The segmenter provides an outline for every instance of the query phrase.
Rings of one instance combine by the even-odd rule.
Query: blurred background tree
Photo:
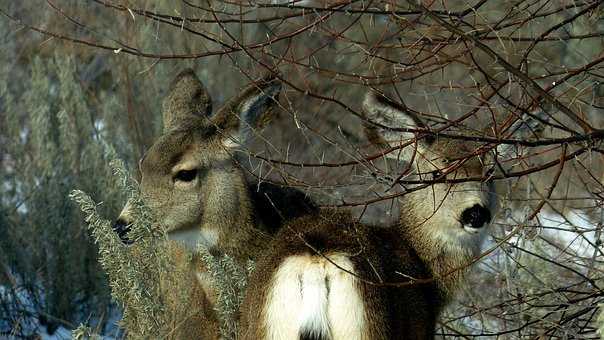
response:
[[[484,133],[500,139],[504,127],[524,113],[542,110],[550,115],[546,136],[530,150],[528,157],[512,160],[514,171],[498,181],[502,207],[484,257],[468,288],[444,315],[436,332],[442,336],[567,337],[596,338],[596,317],[602,296],[602,129],[604,125],[604,9],[601,1],[419,1],[234,1],[40,0],[23,2],[0,1],[2,42],[0,57],[0,325],[0,336],[24,337],[87,323],[102,333],[111,332],[105,323],[119,318],[119,309],[110,302],[107,278],[98,264],[98,250],[86,229],[81,212],[67,197],[72,188],[91,194],[101,216],[114,218],[127,197],[111,177],[105,147],[110,144],[133,171],[140,157],[161,129],[160,102],[172,77],[185,67],[194,67],[218,106],[246,83],[264,73],[279,72],[285,85],[281,115],[249,149],[248,175],[295,186],[306,191],[324,205],[353,210],[363,221],[388,225],[398,216],[396,200],[408,186],[398,167],[385,161],[367,142],[360,113],[361,98],[368,89],[385,92],[420,114],[441,138],[487,127]]]

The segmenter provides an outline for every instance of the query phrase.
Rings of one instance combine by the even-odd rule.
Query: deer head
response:
[[[240,233],[250,221],[250,204],[244,177],[233,156],[233,151],[249,139],[252,129],[259,127],[268,119],[281,89],[281,83],[270,77],[254,82],[215,113],[211,114],[212,103],[208,92],[192,70],[188,69],[180,73],[172,82],[169,93],[163,102],[163,133],[144,155],[139,164],[141,175],[140,189],[143,200],[166,230],[170,238],[184,241],[193,248],[201,241],[211,248],[221,241],[226,241],[232,233]],[[126,204],[114,226],[124,241],[132,221],[130,206]]]
[[[419,184],[401,199],[401,220],[404,225],[402,229],[429,231],[432,238],[436,238],[443,244],[451,246],[469,246],[476,251],[485,230],[493,216],[496,203],[496,197],[493,184],[489,177],[498,170],[501,163],[495,161],[508,157],[514,148],[508,145],[492,146],[487,143],[461,139],[441,138],[428,133],[429,128],[419,116],[404,106],[380,95],[370,93],[366,96],[363,107],[369,120],[380,125],[367,125],[368,136],[375,144],[395,149],[384,156],[407,164],[411,170],[404,180],[434,181],[428,184]],[[528,120],[523,118],[507,130],[517,137],[530,133],[537,125],[534,120]]]

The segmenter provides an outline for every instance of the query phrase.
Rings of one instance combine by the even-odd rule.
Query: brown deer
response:
[[[419,184],[400,199],[400,223],[391,229],[358,224],[348,214],[325,211],[293,221],[279,232],[266,252],[258,262],[250,280],[240,312],[240,339],[322,340],[429,339],[434,337],[436,320],[440,312],[461,284],[474,258],[478,255],[496,204],[492,181],[453,181],[465,178],[488,178],[495,164],[489,145],[459,140],[424,136],[408,147],[390,152],[385,156],[407,162],[415,174],[405,179],[434,180],[428,185]],[[414,134],[385,127],[421,130],[427,128],[421,119],[401,105],[381,96],[369,94],[364,101],[364,110],[369,118],[383,128],[369,128],[371,139],[381,145],[396,147]],[[527,131],[528,124],[521,122],[512,126],[512,130]]]
[[[187,254],[196,252],[198,244],[203,244],[211,253],[227,254],[243,265],[250,259],[255,259],[266,247],[271,237],[286,220],[314,211],[316,207],[302,192],[266,183],[248,182],[233,152],[250,138],[253,128],[259,127],[270,118],[281,88],[280,83],[273,78],[269,77],[253,83],[229,101],[213,115],[210,95],[191,69],[179,73],[172,83],[170,91],[163,103],[163,133],[148,150],[140,162],[141,181],[140,192],[145,203],[165,229],[169,239],[177,241],[173,256],[181,261],[191,261]],[[192,298],[196,305],[191,306],[194,317],[183,322],[172,336],[177,339],[219,339],[217,321],[213,309],[215,292],[200,260],[194,256],[190,264],[193,289]],[[125,243],[131,243],[127,235],[133,220],[129,204],[126,205],[114,225],[114,229]]]

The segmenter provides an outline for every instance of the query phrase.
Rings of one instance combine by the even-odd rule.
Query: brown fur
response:
[[[355,273],[362,278],[375,284],[360,284],[359,288],[367,309],[373,312],[365,314],[369,321],[363,339],[397,339],[399,334],[407,333],[410,339],[423,339],[432,334],[437,312],[436,306],[443,305],[436,286],[432,283],[411,285],[400,288],[380,286],[379,282],[397,283],[408,282],[408,279],[396,274],[395,270],[418,279],[430,278],[429,270],[419,258],[412,247],[398,236],[394,229],[368,226],[357,223],[347,214],[324,211],[317,215],[309,216],[293,221],[287,228],[282,229],[276,237],[270,252],[259,261],[250,279],[246,297],[241,310],[241,339],[265,339],[266,333],[265,324],[257,321],[264,319],[266,311],[262,307],[270,288],[271,278],[284,258],[292,255],[305,254],[318,256],[308,245],[323,254],[331,252],[342,252],[348,254],[355,267]]]
[[[313,266],[336,266],[327,259],[332,254],[345,254],[353,265],[352,273],[343,274],[358,277],[354,288],[361,297],[362,307],[354,304],[354,299],[335,316],[327,313],[327,321],[316,321],[314,328],[334,329],[346,324],[351,312],[344,309],[362,310],[365,316],[361,333],[345,337],[322,336],[312,335],[307,338],[327,340],[384,339],[430,339],[434,337],[435,323],[440,312],[462,282],[472,259],[479,254],[486,227],[476,228],[463,222],[462,213],[477,204],[491,211],[496,207],[492,183],[484,182],[445,183],[437,183],[409,193],[401,198],[400,224],[391,228],[381,228],[359,224],[346,214],[325,211],[293,221],[277,235],[267,253],[263,255],[250,279],[246,297],[241,310],[241,339],[271,339],[268,331],[292,334],[287,327],[270,323],[282,313],[291,316],[292,312],[272,306],[270,296],[278,296],[285,300],[302,301],[301,305],[290,307],[303,312],[305,304],[304,294],[307,289],[315,312],[323,309],[317,306],[322,302],[327,305],[340,294],[345,297],[356,296],[350,292],[332,292],[330,278],[326,276],[323,283],[317,280],[305,282],[305,273]],[[399,152],[390,153],[386,156],[409,162],[415,174],[405,179],[432,179],[436,170],[457,167],[446,175],[446,179],[473,177],[482,177],[494,164],[488,153],[482,156],[474,155],[481,145],[467,142],[442,139],[425,139]],[[424,124],[403,107],[370,94],[363,105],[369,117],[382,125],[396,127],[425,128]],[[405,137],[412,138],[414,134],[374,129],[371,138],[376,144],[395,146]],[[297,283],[278,279],[276,274],[285,268],[288,258],[309,258],[307,266],[287,269],[298,275]],[[297,324],[296,315],[281,323]],[[273,295],[282,291],[291,292],[290,296]],[[300,324],[298,336],[302,339],[304,324]],[[326,298],[313,299],[325,291]],[[289,283],[292,290],[280,290]],[[323,328],[316,326],[322,322],[329,324]]]
[[[186,306],[191,312],[187,320],[175,320],[175,332],[171,336],[176,339],[215,339],[219,338],[217,321],[213,308],[216,294],[209,279],[202,277],[206,270],[200,260],[193,256],[198,242],[203,243],[213,254],[227,254],[241,264],[257,257],[267,245],[272,235],[280,228],[284,221],[315,210],[314,205],[304,194],[295,190],[267,184],[248,183],[233,154],[234,150],[249,137],[251,128],[261,125],[268,119],[280,90],[280,84],[271,78],[263,79],[243,90],[240,95],[232,99],[212,116],[210,98],[207,92],[192,70],[186,70],[175,78],[163,106],[164,134],[159,137],[140,162],[141,180],[141,194],[146,204],[174,242],[171,257],[177,265],[188,268],[190,276],[192,306]],[[169,286],[164,289],[170,309],[182,308],[177,292],[172,292]],[[128,203],[117,220],[123,225],[132,223]]]
[[[218,319],[213,309],[212,296],[209,296],[208,292],[195,276],[195,271],[203,271],[204,264],[196,258],[191,259],[189,252],[186,248],[176,242],[171,242],[169,247],[170,255],[178,270],[188,274],[189,276],[187,282],[178,282],[177,285],[189,285],[188,290],[188,300],[192,303],[183,310],[181,296],[183,295],[175,291],[174,281],[170,277],[166,278],[161,278],[162,292],[166,306],[167,313],[172,316],[170,320],[172,323],[168,328],[174,331],[166,336],[167,339],[219,339]]]

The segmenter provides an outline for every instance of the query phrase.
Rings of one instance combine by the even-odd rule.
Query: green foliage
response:
[[[153,220],[149,211],[144,205],[137,191],[136,183],[131,179],[122,162],[114,159],[109,164],[115,175],[122,190],[128,194],[132,214],[135,219],[130,236],[135,242],[135,246],[129,247],[125,246],[111,227],[111,223],[100,216],[95,202],[84,191],[74,190],[70,195],[71,199],[78,203],[84,215],[92,236],[99,249],[99,262],[108,275],[113,298],[123,307],[123,317],[122,324],[127,327],[129,335],[134,338],[157,337],[168,332],[164,327],[169,324],[165,319],[165,304],[162,299],[160,278],[168,266],[169,261],[168,254],[160,237],[161,231],[152,227]],[[115,153],[112,148],[108,148],[107,153],[110,157],[114,157]]]
[[[200,246],[198,252],[209,273],[214,285],[218,288],[218,296],[215,308],[220,322],[220,333],[224,339],[236,339],[237,335],[237,313],[240,305],[245,295],[245,289],[247,285],[247,279],[249,274],[253,268],[253,261],[248,262],[247,270],[239,266],[229,255],[215,256],[210,253],[207,248]]]
[[[75,190],[70,195],[73,200],[78,203],[84,214],[92,235],[99,248],[99,261],[104,269],[109,275],[109,281],[113,296],[124,308],[123,324],[129,325],[128,329],[131,336],[135,337],[154,336],[161,334],[161,329],[164,324],[161,315],[164,310],[161,299],[159,279],[161,265],[152,266],[153,261],[164,262],[165,258],[156,244],[156,238],[152,237],[148,215],[144,213],[139,215],[133,228],[133,234],[136,234],[136,246],[131,249],[127,248],[112,230],[109,221],[99,216],[97,206],[91,198],[82,191]],[[137,212],[141,211],[140,207],[132,211]]]
[[[2,137],[10,141],[3,145],[3,166],[0,172],[3,191],[0,207],[0,230],[3,234],[0,255],[0,264],[14,289],[28,291],[35,313],[49,316],[48,322],[52,328],[62,324],[66,326],[91,314],[101,315],[109,303],[106,277],[98,267],[96,248],[82,228],[79,211],[66,198],[73,186],[97,193],[96,199],[104,202],[104,210],[115,210],[121,196],[108,182],[100,138],[110,138],[94,130],[94,122],[103,117],[105,107],[90,108],[87,103],[88,99],[79,80],[77,67],[73,58],[54,57],[46,60],[37,57],[32,63],[29,76],[18,82],[10,81],[16,73],[6,72],[1,74],[0,102],[5,113],[2,117]],[[1,319],[8,320],[18,316],[5,311]]]

